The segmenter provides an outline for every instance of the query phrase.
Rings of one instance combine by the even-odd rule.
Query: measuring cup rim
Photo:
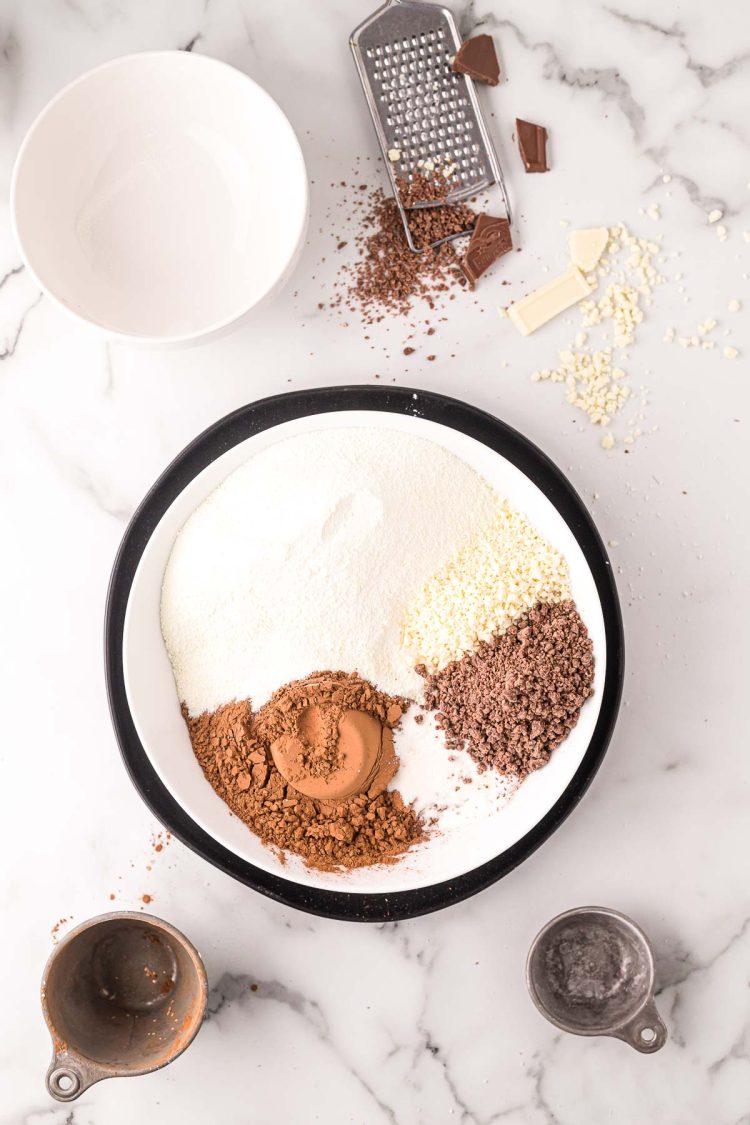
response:
[[[561,1030],[571,1033],[586,1036],[598,1036],[617,1033],[630,1024],[644,1008],[652,1002],[655,977],[655,964],[653,950],[646,934],[634,920],[622,912],[609,907],[592,906],[575,907],[562,912],[551,919],[539,930],[532,942],[526,960],[526,980],[529,993],[535,1005],[542,1015]],[[556,926],[567,919],[579,918],[586,915],[595,915],[610,917],[630,930],[638,941],[645,952],[648,970],[647,986],[641,999],[623,1018],[608,1026],[607,1030],[597,1029],[579,1028],[557,1018],[546,1006],[539,995],[532,972],[532,963],[536,952],[545,936]]]

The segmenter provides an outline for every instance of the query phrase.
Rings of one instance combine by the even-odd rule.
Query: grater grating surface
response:
[[[444,7],[419,0],[389,0],[352,33],[350,43],[410,247],[417,251],[396,185],[396,171],[409,181],[417,170],[420,161],[431,160],[437,167],[450,169],[454,190],[432,206],[459,202],[497,183],[502,196],[504,216],[511,219],[503,176],[471,78],[452,71],[451,62],[462,41],[451,12]],[[395,149],[401,154],[395,162],[390,159],[388,153]],[[415,206],[431,206],[429,200]]]

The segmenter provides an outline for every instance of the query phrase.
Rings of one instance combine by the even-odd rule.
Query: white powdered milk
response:
[[[161,604],[162,631],[173,668],[179,697],[193,716],[235,699],[249,698],[257,709],[284,683],[319,670],[355,671],[385,692],[420,698],[422,682],[400,640],[405,611],[427,581],[477,528],[491,518],[499,497],[467,464],[433,442],[394,431],[355,428],[322,430],[287,438],[255,455],[233,473],[192,513],[177,537],[165,571]]]

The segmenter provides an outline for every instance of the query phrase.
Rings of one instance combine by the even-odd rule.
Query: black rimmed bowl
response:
[[[128,527],[115,562],[108,595],[105,626],[105,654],[109,702],[116,735],[130,778],[152,812],[172,833],[208,861],[254,889],[282,903],[322,916],[361,921],[386,921],[421,915],[465,899],[507,874],[546,840],[579,802],[601,762],[614,727],[623,681],[623,634],[616,588],[603,544],[580,498],[556,466],[523,436],[490,415],[454,399],[418,390],[349,386],[278,395],[241,408],[206,430],[175,459],[145,498]],[[594,641],[596,675],[594,695],[583,708],[578,725],[544,768],[531,776],[489,825],[440,835],[411,852],[397,864],[343,874],[312,872],[293,856],[284,864],[235,818],[205,780],[189,745],[159,627],[161,580],[174,537],[193,510],[231,472],[255,452],[293,433],[344,426],[364,426],[398,430],[432,440],[458,455],[531,518],[533,523],[567,557],[575,600]]]

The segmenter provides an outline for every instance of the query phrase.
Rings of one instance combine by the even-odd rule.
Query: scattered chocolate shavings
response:
[[[447,749],[466,749],[482,771],[490,767],[521,779],[548,762],[552,751],[565,739],[577,722],[581,708],[592,692],[594,665],[592,642],[573,602],[538,604],[530,613],[502,634],[435,673],[427,676],[423,665],[416,670],[426,676],[425,706],[437,711],[436,724],[445,731]]]

